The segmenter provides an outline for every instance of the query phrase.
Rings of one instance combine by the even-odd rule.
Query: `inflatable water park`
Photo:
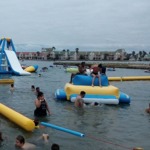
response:
[[[4,38],[0,39],[0,73],[3,74],[21,75],[28,75],[32,74],[29,72],[34,72],[36,71],[38,67],[37,65],[33,66],[30,66],[30,68],[26,68],[26,70],[25,70],[22,68],[20,63],[17,57],[16,52],[12,39],[8,38]]]
[[[90,76],[92,69],[86,69],[86,74],[88,75],[75,75],[74,79],[73,77],[73,82],[72,84],[68,83],[67,82],[63,89],[57,89],[55,92],[55,98],[58,100],[67,100],[73,102],[75,101],[77,95],[80,94],[81,91],[85,91],[86,93],[85,97],[83,98],[85,103],[94,103],[94,102],[106,104],[130,104],[130,99],[129,95],[126,94],[119,90],[120,89],[116,87],[109,84],[109,80],[110,82],[115,81],[133,81],[146,80],[150,80],[150,76],[132,76],[114,77],[108,77],[105,75],[101,75],[101,82],[102,86],[100,87],[99,85],[98,78],[96,78],[94,83],[94,87],[91,86],[92,82],[92,76]],[[69,67],[65,69],[65,72],[74,73],[78,72],[78,68],[74,67]]]
[[[91,86],[92,81],[92,77],[89,75],[75,75],[75,77],[73,79],[73,83],[66,83],[64,89],[57,89],[55,92],[55,98],[58,100],[67,100],[73,102],[75,101],[77,95],[80,94],[81,91],[85,91],[86,93],[85,97],[83,99],[85,103],[91,103],[96,102],[100,104],[115,104],[115,105],[124,103],[125,104],[130,104],[130,96],[120,91],[119,88],[109,84],[109,81],[107,76],[105,75],[101,75],[101,86],[99,86],[98,78],[95,78],[94,84],[94,88],[93,86]]]

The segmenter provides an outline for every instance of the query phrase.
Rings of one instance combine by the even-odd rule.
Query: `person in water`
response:
[[[44,126],[40,125],[40,122],[38,118],[35,118],[33,121],[35,125],[35,129],[46,128]]]
[[[14,86],[14,84],[12,84],[11,83],[10,88],[11,93],[13,93],[15,89]]]
[[[21,135],[18,135],[16,138],[15,146],[19,148],[27,150],[28,149],[35,149],[36,147],[36,145],[29,143],[25,142],[25,138]]]
[[[53,145],[52,143],[51,150],[59,150],[60,149],[58,144],[54,143]]]
[[[50,116],[50,110],[48,104],[45,99],[44,96],[43,92],[38,92],[37,99],[36,98],[35,103],[36,109],[34,110],[34,114],[36,117],[40,117],[47,116],[47,111]]]
[[[0,132],[0,142],[2,142],[4,140],[2,136],[2,132]]]
[[[40,91],[40,87],[36,87],[35,92],[35,96],[36,94],[37,96]]]
[[[33,85],[31,85],[31,91],[35,92],[35,86]]]
[[[148,113],[150,113],[150,102],[149,105],[149,109],[148,107],[145,111]]]
[[[36,149],[37,145],[30,143],[26,142],[24,137],[22,135],[18,135],[16,138],[15,145],[16,147],[22,149],[26,150],[33,149],[31,150]],[[47,144],[49,137],[49,135],[47,134],[42,134],[42,136],[38,139],[43,139],[45,143],[46,142]]]
[[[84,100],[83,99],[85,96],[86,92],[85,91],[81,91],[80,94],[76,97],[75,104],[74,102],[75,107],[83,108],[84,104]]]

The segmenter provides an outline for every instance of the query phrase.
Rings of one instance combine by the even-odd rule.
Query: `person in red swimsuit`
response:
[[[99,84],[100,87],[101,85],[101,80],[100,75],[102,71],[102,65],[100,64],[97,66],[95,66],[91,68],[93,71],[91,73],[92,78],[93,76],[92,81],[92,86],[94,86],[95,77],[96,78],[98,78]]]

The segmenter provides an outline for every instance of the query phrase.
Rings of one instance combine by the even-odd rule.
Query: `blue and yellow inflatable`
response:
[[[129,104],[130,102],[130,97],[126,94],[120,91],[117,87],[110,85],[108,79],[106,75],[101,75],[101,88],[99,85],[98,78],[96,78],[94,83],[94,87],[91,86],[92,81],[92,77],[90,76],[80,75],[76,75],[73,79],[73,84],[67,83],[66,84],[64,89],[57,89],[55,93],[55,98],[59,100],[68,100],[74,102],[77,95],[80,94],[81,91],[85,91],[86,93],[85,97],[83,98],[85,103],[92,103],[94,102],[108,104],[114,104],[125,103]]]
[[[26,71],[32,73],[32,72],[36,72],[38,68],[38,65],[32,65],[34,66],[30,66],[24,69]]]

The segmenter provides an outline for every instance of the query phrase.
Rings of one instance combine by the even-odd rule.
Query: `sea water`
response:
[[[44,94],[50,108],[51,115],[41,119],[40,121],[46,122],[69,129],[77,131],[85,134],[85,137],[78,137],[71,134],[60,131],[50,128],[37,129],[32,132],[28,132],[22,129],[18,126],[4,117],[0,115],[0,129],[3,133],[5,140],[0,146],[0,150],[16,149],[14,145],[16,136],[20,134],[25,137],[26,141],[38,144],[37,149],[41,149],[50,150],[51,143],[56,143],[60,145],[61,150],[109,150],[116,150],[131,149],[134,147],[142,147],[146,150],[150,150],[150,145],[149,141],[150,137],[150,114],[145,113],[145,110],[148,106],[150,102],[150,81],[134,81],[112,82],[109,83],[119,88],[123,92],[127,94],[131,97],[131,105],[102,105],[97,107],[87,106],[82,110],[74,109],[74,104],[68,101],[59,101],[55,100],[54,95],[55,91],[60,88],[64,88],[65,84],[70,81],[70,73],[66,73],[62,66],[52,66],[52,62],[44,61],[26,61],[22,62],[28,65],[33,65],[35,64],[39,66],[37,73],[32,73],[31,76],[6,76],[15,80],[14,81],[15,92],[11,93],[10,90],[10,85],[0,85],[0,102],[20,113],[32,119],[35,119],[33,114],[35,107],[34,102],[36,98],[35,93],[31,91],[31,85],[35,85],[35,87],[39,87]],[[116,71],[107,71],[107,75],[110,77],[117,76],[142,76],[149,75],[142,70],[134,69],[122,69],[116,68]],[[44,144],[42,140],[37,141],[43,132],[49,134],[50,138],[48,143]],[[42,67],[48,67],[48,71],[44,72],[41,72]],[[41,77],[37,76],[41,73]]]

